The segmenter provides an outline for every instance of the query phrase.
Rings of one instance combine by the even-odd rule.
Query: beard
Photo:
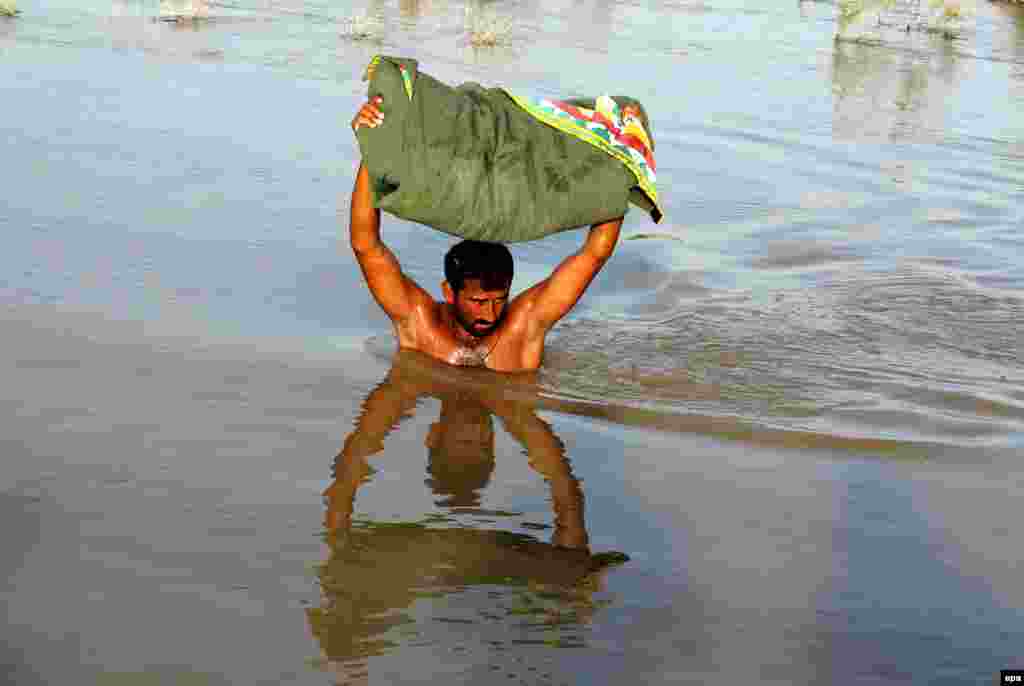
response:
[[[481,338],[492,332],[502,320],[501,315],[495,322],[488,322],[481,320],[472,320],[465,317],[463,313],[456,308],[453,308],[455,312],[456,320],[463,329],[472,336],[476,338]]]

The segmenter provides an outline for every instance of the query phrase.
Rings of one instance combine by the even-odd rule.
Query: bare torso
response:
[[[480,366],[502,372],[533,370],[539,367],[543,356],[544,332],[530,322],[528,315],[531,299],[531,288],[511,302],[505,315],[498,327],[486,336],[475,338],[467,334],[455,320],[449,304],[435,301],[425,293],[418,300],[410,317],[403,322],[393,322],[400,348],[420,351],[446,363],[461,366]]]

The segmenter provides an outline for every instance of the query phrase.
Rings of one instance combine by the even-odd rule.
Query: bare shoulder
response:
[[[442,319],[441,314],[442,303],[438,302],[431,294],[410,279],[410,312],[409,323],[418,328],[425,327],[432,330],[439,325]]]
[[[439,305],[432,295],[411,278],[406,275],[407,287],[409,290],[410,304],[415,308],[435,308]]]
[[[536,329],[539,322],[535,316],[535,307],[541,294],[546,286],[547,278],[517,295],[509,304],[506,319],[508,327],[524,333]]]
[[[440,317],[438,310],[440,306],[429,293],[410,278],[405,277],[408,306],[405,318],[390,317],[400,345],[405,348],[419,349],[423,341],[431,338],[432,332],[436,330]]]
[[[545,286],[543,281],[517,295],[509,304],[500,342],[489,361],[488,366],[499,371],[515,371],[536,370],[542,363],[545,340],[549,327],[535,315],[538,296]]]

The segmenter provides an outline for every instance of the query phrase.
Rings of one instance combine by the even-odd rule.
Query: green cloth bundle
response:
[[[417,60],[378,56],[367,67],[368,97],[382,96],[384,120],[380,127],[360,127],[356,133],[363,161],[369,173],[376,206],[396,216],[465,238],[497,242],[519,242],[539,239],[557,232],[623,217],[630,201],[649,211],[656,222],[661,216],[653,186],[653,159],[648,154],[651,170],[643,189],[627,154],[622,154],[584,130],[582,137],[557,128],[558,122],[546,123],[501,88],[486,89],[473,82],[451,87],[418,70]],[[620,107],[633,106],[646,127],[647,117],[637,100],[618,96],[613,99]],[[564,102],[593,109],[594,100],[578,99]]]

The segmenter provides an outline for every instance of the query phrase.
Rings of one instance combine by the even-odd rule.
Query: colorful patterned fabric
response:
[[[410,74],[409,68],[403,63],[395,60],[395,64],[397,65],[403,81],[403,86],[410,102],[413,98],[413,81],[414,75]],[[377,55],[372,58],[365,71],[362,80],[367,81],[372,80],[376,69],[380,62],[383,56]]]
[[[636,109],[628,106],[622,109],[612,97],[606,95],[598,96],[593,110],[563,101],[517,94],[504,90],[509,97],[533,117],[570,135],[591,144],[619,160],[634,174],[642,191],[654,206],[658,216],[663,214],[658,202],[656,184],[656,167],[650,138]]]

